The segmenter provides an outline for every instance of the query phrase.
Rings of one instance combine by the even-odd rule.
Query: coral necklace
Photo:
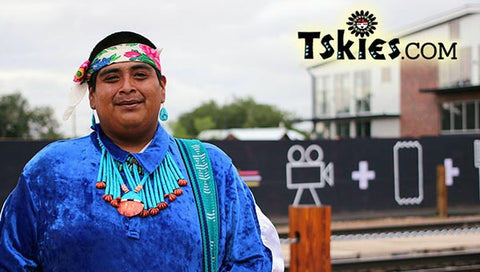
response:
[[[119,213],[125,216],[130,217],[138,215],[144,217],[157,215],[159,211],[168,207],[169,203],[173,201],[184,192],[179,186],[186,186],[188,182],[183,178],[181,172],[169,152],[167,152],[162,162],[151,174],[147,174],[143,168],[134,157],[130,155],[125,162],[122,163],[114,159],[112,155],[107,151],[99,136],[97,138],[102,152],[96,186],[99,189],[105,189],[105,193],[102,197],[105,201],[116,207]],[[129,188],[133,188],[132,192]]]

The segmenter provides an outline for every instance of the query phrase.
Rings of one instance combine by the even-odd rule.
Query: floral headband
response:
[[[74,85],[71,89],[69,96],[69,104],[64,113],[63,119],[66,120],[70,117],[74,110],[85,94],[88,87],[88,82],[91,78],[92,74],[106,66],[116,63],[131,61],[140,61],[149,64],[159,71],[161,71],[160,56],[161,50],[157,50],[147,45],[136,43],[126,43],[107,48],[102,51],[94,58],[92,62],[88,60],[83,63],[75,74],[73,81],[74,81]]]

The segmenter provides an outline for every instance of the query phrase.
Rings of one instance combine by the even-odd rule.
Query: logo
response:
[[[363,38],[364,36],[368,36],[367,37],[371,34],[373,34],[376,29],[375,25],[377,25],[376,19],[373,14],[369,13],[368,11],[364,12],[362,9],[360,12],[356,11],[356,12],[351,14],[351,17],[348,18],[349,21],[346,24],[350,26],[348,29],[351,33],[357,37],[359,36]]]
[[[321,35],[322,31],[306,32],[298,32],[298,39],[304,40],[304,59],[312,59],[316,58],[327,59],[333,57],[339,60],[362,60],[369,59],[378,60],[395,59],[398,57],[414,60],[420,58],[429,60],[434,59],[442,60],[448,58],[456,61],[456,49],[457,43],[453,42],[447,45],[442,42],[425,42],[423,43],[416,41],[409,42],[403,45],[399,38],[394,38],[387,41],[379,37],[374,37],[375,30],[377,30],[378,23],[374,14],[368,11],[360,10],[351,14],[346,24],[351,35],[358,40],[347,39],[345,29],[338,29],[335,37],[328,33]],[[318,50],[319,45],[321,47],[319,53]]]

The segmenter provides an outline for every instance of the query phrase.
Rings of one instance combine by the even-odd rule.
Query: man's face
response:
[[[114,134],[118,136],[125,134],[141,133],[150,129],[154,126],[156,128],[160,106],[165,100],[165,87],[166,79],[162,76],[161,85],[153,67],[143,62],[122,62],[107,66],[98,71],[97,75],[95,92],[90,87],[89,98],[91,108],[96,110],[99,117],[102,128],[107,134]]]

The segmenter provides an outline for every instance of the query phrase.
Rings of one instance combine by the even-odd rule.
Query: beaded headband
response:
[[[69,103],[67,108],[64,113],[63,119],[66,120],[70,117],[74,110],[85,94],[88,87],[88,82],[92,74],[106,66],[116,63],[131,61],[138,61],[146,63],[150,65],[159,71],[161,71],[160,58],[161,49],[157,51],[157,50],[147,45],[138,43],[125,43],[104,49],[94,58],[92,62],[88,60],[83,63],[75,74],[73,81],[74,81],[74,85],[71,89],[69,96]]]

